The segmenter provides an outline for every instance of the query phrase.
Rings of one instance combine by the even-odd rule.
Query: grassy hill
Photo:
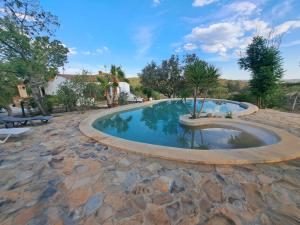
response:
[[[232,81],[236,81],[239,82],[240,87],[243,88],[247,86],[248,86],[248,82],[246,81],[232,80],[224,79],[220,79],[220,84],[226,86],[228,82]],[[140,78],[138,77],[132,77],[127,79],[129,80],[131,86],[134,87],[141,86],[140,82]]]
[[[131,86],[134,88],[138,86],[141,86],[140,82],[140,78],[138,77],[132,77],[127,79],[129,80]]]

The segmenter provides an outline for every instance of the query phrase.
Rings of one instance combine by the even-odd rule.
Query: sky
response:
[[[77,74],[84,68],[93,73],[100,71],[108,71],[111,64],[121,65],[128,77],[137,76],[146,65],[152,61],[159,63],[173,54],[177,54],[181,57],[188,53],[195,53],[202,59],[218,67],[221,72],[223,78],[245,80],[250,78],[250,73],[240,70],[237,61],[239,57],[255,35],[262,35],[267,37],[271,34],[281,36],[280,50],[284,59],[285,79],[300,79],[300,0],[125,0],[41,0],[42,7],[57,16],[61,25],[57,31],[55,37],[63,42],[70,50],[68,63],[65,67],[65,73]]]

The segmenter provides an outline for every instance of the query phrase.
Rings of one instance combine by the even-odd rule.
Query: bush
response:
[[[83,96],[86,98],[92,98],[97,101],[99,100],[103,100],[104,98],[103,92],[104,92],[100,84],[92,83],[87,83],[84,89],[83,90]]]
[[[59,102],[65,106],[66,111],[70,111],[75,109],[79,97],[77,93],[74,91],[73,86],[71,81],[65,81],[64,83],[60,85],[58,91],[57,90],[57,95]]]
[[[53,95],[53,96],[48,95],[46,96],[45,97],[44,101],[47,108],[48,112],[52,113],[53,111],[53,109],[54,107],[59,105],[60,101],[60,100],[57,95]]]
[[[57,97],[58,97],[60,103],[61,103],[66,107],[66,111],[70,111],[75,109],[77,105],[83,110],[90,107],[95,106],[95,100],[97,100],[101,99],[102,95],[102,91],[101,85],[93,83],[88,83],[87,80],[87,75],[79,75],[74,78],[75,79],[65,81],[63,84],[61,84],[57,93]]]
[[[254,104],[256,104],[256,97],[248,90],[246,90],[238,94],[234,94],[229,97],[230,100],[242,102],[246,102]]]
[[[151,94],[154,100],[159,100],[161,96],[160,97],[160,93],[156,91],[152,91],[152,93]]]

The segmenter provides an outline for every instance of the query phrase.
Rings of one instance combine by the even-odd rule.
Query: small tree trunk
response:
[[[262,106],[262,99],[259,95],[259,97],[257,97],[257,104],[258,108],[261,108]]]
[[[197,99],[197,88],[195,88],[194,91],[194,102],[193,111],[192,118],[195,119],[196,119],[196,113]]]
[[[207,92],[205,92],[204,96],[200,110],[198,114],[198,117],[201,115],[204,105],[206,98]]]
[[[106,94],[107,104],[108,108],[111,108],[112,106],[112,97],[108,91]]]
[[[39,88],[37,87],[31,87],[32,89],[32,95],[36,102],[39,109],[43,115],[48,115],[48,113],[43,104],[43,102],[42,98],[40,94]]]
[[[29,84],[30,86],[32,91],[32,95],[33,97],[36,102],[39,109],[43,115],[48,115],[47,109],[45,107],[43,103],[43,101],[40,91],[39,86],[41,82],[33,81],[35,80],[31,79],[29,80]]]
[[[117,94],[118,96],[117,89],[115,86],[113,89],[112,104],[114,106],[116,106],[118,103],[118,97]]]
[[[293,112],[295,110],[296,102],[297,104],[298,95],[297,93],[293,103],[292,110]]]

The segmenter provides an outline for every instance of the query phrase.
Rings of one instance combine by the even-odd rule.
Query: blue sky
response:
[[[235,79],[249,79],[249,73],[240,70],[237,64],[238,57],[255,34],[267,36],[271,33],[275,35],[282,35],[282,41],[280,49],[284,58],[285,79],[300,79],[300,0],[125,0],[72,0],[67,1],[57,0],[41,0],[42,7],[58,16],[61,25],[55,36],[60,40],[70,49],[69,62],[65,67],[65,73],[77,73],[82,69],[86,69],[94,73],[100,70],[104,71],[109,69],[110,64],[121,65],[128,77],[136,76],[146,64],[152,60],[159,62],[173,54],[183,55],[187,53],[195,53],[201,58],[217,66],[222,73],[222,78]]]

